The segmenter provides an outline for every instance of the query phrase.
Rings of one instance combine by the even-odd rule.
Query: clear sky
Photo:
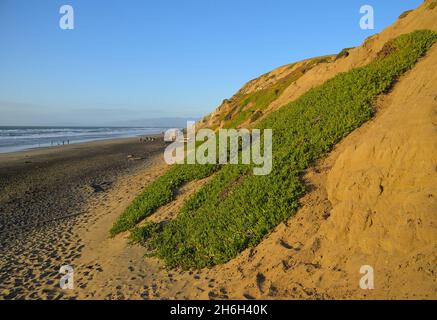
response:
[[[232,96],[245,82],[281,65],[314,56],[336,53],[345,47],[357,46],[367,37],[382,30],[394,22],[403,11],[417,7],[423,0],[310,0],[302,1],[280,0],[154,0],[63,0],[0,0],[0,125],[97,125],[112,124],[133,119],[172,117],[199,117],[212,111],[225,98]],[[75,30],[61,30],[59,8],[64,4],[73,5],[75,17]],[[371,4],[375,11],[375,30],[360,30],[360,6]]]

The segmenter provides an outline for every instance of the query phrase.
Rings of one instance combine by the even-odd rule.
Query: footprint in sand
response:
[[[264,293],[264,285],[266,280],[265,276],[261,273],[258,273],[256,277],[256,283],[258,288],[261,293]]]

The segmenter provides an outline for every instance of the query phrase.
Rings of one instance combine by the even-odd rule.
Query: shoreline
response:
[[[117,183],[132,175],[151,170],[152,159],[161,159],[166,144],[162,139],[140,142],[138,138],[124,138],[120,139],[103,140],[65,146],[62,150],[49,148],[23,151],[0,155],[0,248],[0,299],[58,299],[75,298],[77,294],[59,289],[60,266],[73,264],[81,255],[84,248],[84,241],[75,230],[80,226],[86,229],[91,226],[96,217],[88,205],[92,203],[105,206],[107,195]]]
[[[6,158],[16,156],[20,156],[21,154],[25,154],[28,156],[33,156],[40,153],[38,151],[42,153],[49,153],[49,151],[55,152],[59,150],[69,150],[73,149],[77,147],[99,147],[104,145],[130,142],[139,141],[140,138],[151,138],[162,139],[164,135],[160,134],[146,134],[133,137],[127,137],[105,138],[94,140],[75,142],[69,144],[61,145],[34,147],[13,151],[4,152],[0,152],[0,161],[4,160],[1,158]]]

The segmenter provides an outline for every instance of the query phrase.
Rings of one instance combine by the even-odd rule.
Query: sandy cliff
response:
[[[92,252],[84,254],[83,263],[100,261],[105,271],[98,275],[96,283],[89,283],[84,297],[176,298],[272,298],[277,299],[310,298],[437,298],[437,71],[437,47],[434,46],[423,59],[400,79],[392,91],[378,99],[374,118],[341,141],[330,154],[307,172],[305,178],[308,193],[301,199],[301,207],[295,216],[278,226],[256,247],[245,251],[235,259],[225,264],[196,271],[166,270],[161,262],[150,258],[142,259],[142,251],[128,246],[123,236],[105,240],[91,239],[92,248],[120,247],[119,254],[94,256]],[[421,29],[437,30],[437,8],[429,9],[430,1],[425,1],[420,7],[401,19],[381,33],[366,40],[362,46],[348,50],[348,55],[325,59],[298,73],[296,77],[262,112],[261,117],[295,99],[307,91],[340,73],[371,62],[381,50],[386,42],[402,34]],[[237,95],[252,93],[270,87],[311,61],[306,61],[282,67],[248,83]],[[117,194],[109,195],[105,213],[110,207],[112,218],[118,216],[126,203],[140,190],[142,177],[138,176]],[[204,119],[201,126],[221,127],[234,118],[241,106],[233,97]],[[375,272],[375,290],[362,290],[359,286],[361,265],[371,265]],[[177,208],[186,195],[174,201],[168,208]],[[127,272],[130,261],[135,261],[135,273]],[[111,220],[99,226],[108,231]],[[123,283],[124,292],[115,288],[117,283]],[[241,123],[250,125],[257,122],[247,119]],[[196,191],[196,185],[190,185],[188,192]]]

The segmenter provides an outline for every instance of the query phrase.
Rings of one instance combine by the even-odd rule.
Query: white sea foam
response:
[[[133,137],[142,135],[162,133],[166,128],[130,127],[0,127],[0,153],[11,152],[33,148],[63,145],[64,144],[116,138]]]

